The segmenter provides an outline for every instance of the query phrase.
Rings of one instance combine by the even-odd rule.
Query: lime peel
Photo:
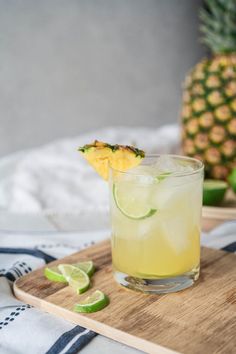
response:
[[[58,268],[57,266],[53,267],[50,267],[52,268],[46,267],[44,270],[44,274],[46,278],[52,281],[57,282],[65,283],[67,282],[65,278]]]
[[[216,180],[206,179],[203,184],[203,205],[213,206],[219,204],[223,201],[228,185],[225,181],[220,180]]]
[[[90,282],[89,276],[82,270],[77,267],[74,266],[69,264],[60,264],[58,267],[61,272],[69,284],[69,285],[75,289],[76,289],[77,293],[80,294],[84,292],[89,288]]]
[[[159,175],[155,177],[155,180],[158,182],[160,182],[164,180],[172,174],[172,172],[164,172]]]
[[[76,304],[73,309],[75,312],[86,313],[91,313],[99,311],[106,307],[109,303],[109,299],[102,291],[98,290],[96,290],[96,291],[86,298],[79,303]]]
[[[52,281],[57,282],[67,283],[67,281],[64,276],[60,271],[58,266],[53,266],[55,267],[46,267],[44,270],[44,274],[46,278]],[[95,270],[95,269],[94,265],[92,261],[83,261],[85,262],[81,262],[71,265],[82,270],[83,271],[90,277],[94,274]]]
[[[147,218],[153,215],[157,212],[157,209],[151,208],[146,208],[146,210],[144,210],[138,215],[139,214],[135,215],[130,213],[125,210],[125,206],[120,205],[122,204],[120,200],[119,201],[118,190],[116,184],[113,184],[113,195],[115,203],[120,212],[127,217],[134,220],[142,220]]]
[[[229,176],[228,175],[228,180],[230,185],[234,192],[235,194],[236,192],[236,168],[233,168]]]
[[[82,270],[83,271],[90,277],[94,274],[95,271],[95,267],[92,261],[83,261],[85,262],[80,262],[75,264],[71,264],[74,266]]]

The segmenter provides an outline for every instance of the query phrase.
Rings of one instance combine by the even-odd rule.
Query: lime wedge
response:
[[[60,271],[57,265],[53,267],[46,267],[44,270],[44,274],[46,278],[52,281],[58,282],[62,282],[66,283],[67,281],[63,275]],[[95,268],[92,261],[84,261],[86,262],[81,262],[74,264],[72,264],[73,266],[82,270],[83,271],[90,277],[92,276],[95,270]]]
[[[90,278],[94,273],[95,271],[95,269],[94,265],[92,261],[84,261],[86,262],[81,262],[74,264],[73,265],[78,268],[85,272]]]
[[[203,205],[205,205],[212,206],[217,205],[223,201],[225,193],[229,185],[225,182],[220,180],[213,180],[209,179],[204,181],[203,186]]]
[[[160,182],[164,180],[173,173],[171,172],[164,172],[159,175],[155,177],[155,180],[158,182]]]
[[[157,209],[151,209],[148,202],[150,196],[148,192],[148,186],[131,186],[120,183],[118,184],[113,184],[113,195],[117,208],[127,217],[131,219],[138,220],[144,219],[150,217],[156,213]]]
[[[59,282],[60,282],[66,283],[67,282],[65,278],[58,268],[57,266],[53,267],[50,267],[52,268],[46,267],[44,270],[44,274],[46,278],[52,281]]]
[[[74,288],[77,292],[79,294],[85,292],[88,288],[90,284],[90,280],[88,276],[84,271],[73,265],[65,264],[60,264],[58,267],[61,272],[70,286]]]
[[[79,303],[78,303],[74,306],[74,310],[75,312],[86,313],[90,313],[95,312],[101,310],[106,307],[109,303],[109,299],[108,298],[104,293],[99,290],[96,290],[96,291]]]
[[[228,180],[231,187],[236,194],[236,167],[234,168],[233,169],[228,177]]]

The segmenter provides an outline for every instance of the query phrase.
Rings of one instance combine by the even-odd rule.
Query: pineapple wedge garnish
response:
[[[119,145],[110,145],[110,144],[95,140],[93,143],[84,145],[78,149],[83,155],[84,157],[96,171],[103,179],[108,180],[109,174],[109,166],[114,169],[120,171],[125,171],[136,166],[140,164],[145,155],[144,151],[138,149],[131,146]]]

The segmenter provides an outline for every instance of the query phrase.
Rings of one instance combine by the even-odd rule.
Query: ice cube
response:
[[[178,169],[178,165],[177,165],[175,160],[172,158],[168,156],[163,156],[165,155],[159,157],[157,161],[153,167],[157,169],[158,171],[163,172],[174,172]]]
[[[121,179],[131,181],[137,183],[145,184],[149,184],[153,182],[152,173],[152,169],[150,166],[146,165],[142,165],[135,167],[128,170],[127,173],[123,174],[123,178]]]
[[[163,155],[164,156],[160,156],[157,161],[153,166],[153,167],[158,175],[160,174],[167,173],[176,174],[180,173],[189,172],[193,171],[193,167],[189,165],[184,164],[184,159],[183,161],[180,159],[178,160],[169,156]]]
[[[176,254],[178,254],[186,250],[189,246],[190,240],[189,236],[191,233],[191,229],[189,225],[188,220],[183,220],[183,218],[178,216],[174,217],[173,216],[167,220],[163,221],[162,226],[163,233],[166,241],[167,241],[169,245]]]
[[[145,165],[141,165],[134,167],[128,170],[127,172],[131,174],[138,175],[146,175],[150,174],[150,167]]]

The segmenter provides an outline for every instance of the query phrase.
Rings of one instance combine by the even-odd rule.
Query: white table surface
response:
[[[64,231],[79,230],[84,227],[86,220],[85,216],[81,217],[74,215],[73,216],[65,215],[66,216],[60,215],[61,216],[56,215],[49,217],[39,214],[26,215],[22,214],[10,214],[3,212],[2,214],[0,211],[0,228],[1,230],[28,231],[53,231],[57,230]],[[142,352],[105,337],[101,335],[98,335],[86,346],[79,353],[86,354],[137,354]],[[103,226],[107,222],[101,219],[101,216],[99,219]]]

